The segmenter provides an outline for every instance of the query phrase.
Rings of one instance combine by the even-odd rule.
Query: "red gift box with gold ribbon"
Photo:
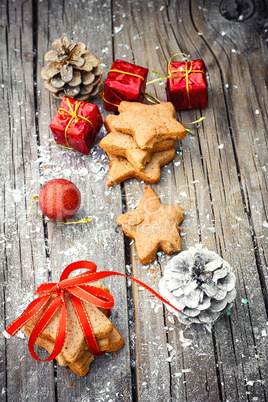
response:
[[[88,154],[92,146],[96,136],[102,125],[103,121],[97,105],[90,103],[76,100],[71,98],[63,97],[60,107],[52,120],[50,127],[53,133],[55,141],[57,144],[68,148],[76,150],[84,154]]]
[[[102,97],[104,101],[104,109],[111,111],[117,111],[119,104],[123,101],[130,101],[141,102],[143,98],[148,73],[148,69],[138,66],[132,64],[124,61],[119,60],[115,60],[108,74],[104,87],[102,94]]]
[[[181,62],[169,62],[168,67],[168,74],[166,84],[167,100],[173,103],[176,110],[199,109],[207,108],[208,104],[208,95],[206,75],[206,66],[202,59],[192,60]]]

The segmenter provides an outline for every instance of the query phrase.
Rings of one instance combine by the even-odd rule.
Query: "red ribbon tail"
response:
[[[72,303],[79,321],[80,325],[85,337],[87,343],[90,350],[94,355],[98,355],[102,354],[97,343],[97,341],[91,325],[90,320],[86,312],[82,301],[78,298],[72,295],[70,295]]]
[[[156,296],[157,298],[177,311],[180,312],[180,310],[174,306],[165,299],[158,293],[141,281],[137,279],[115,271],[104,271],[96,272],[97,267],[94,263],[87,261],[78,261],[73,263],[66,267],[61,276],[60,280],[66,279],[71,272],[77,269],[82,269],[84,268],[89,270],[89,273],[84,274],[77,276],[81,279],[85,278],[84,279],[84,283],[94,282],[109,276],[122,276],[127,278],[137,283],[142,286]],[[79,284],[77,280],[75,283],[77,285],[82,284],[82,280]],[[76,278],[70,278],[67,280],[76,280]],[[68,290],[70,294],[70,287]],[[73,290],[75,288],[72,288],[72,292]]]
[[[94,275],[95,281],[96,281],[103,278],[111,276],[122,276],[127,278],[137,283],[149,291],[153,294],[160,300],[164,303],[168,305],[174,309],[179,312],[181,312],[181,311],[170,303],[159,294],[150,287],[141,281],[133,277],[128,276],[122,273],[121,273],[114,271],[99,271],[101,272],[96,272]]]
[[[13,336],[34,316],[40,311],[42,310],[42,309],[45,305],[50,297],[50,295],[33,300],[20,316],[15,320],[6,328],[6,332],[7,332],[12,336]]]
[[[65,304],[62,300],[60,295],[54,299],[48,307],[40,318],[33,330],[29,339],[28,347],[31,354],[33,358],[39,361],[48,361],[52,360],[59,354],[62,349],[65,340],[67,325],[67,312]],[[42,332],[52,319],[61,306],[61,315],[59,324],[54,348],[50,356],[46,359],[41,359],[35,354],[34,349],[34,345],[37,339]]]

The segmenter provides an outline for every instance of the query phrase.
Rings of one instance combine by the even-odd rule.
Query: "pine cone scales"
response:
[[[102,74],[103,70],[99,61],[94,54],[87,49],[85,44],[81,42],[76,43],[70,42],[66,36],[63,36],[52,43],[53,50],[48,51],[44,58],[47,63],[42,69],[41,76],[45,81],[45,87],[57,98],[61,99],[65,95],[80,100],[85,100],[97,94],[102,83]]]
[[[229,309],[236,296],[235,284],[236,278],[229,264],[218,255],[199,245],[195,247],[192,247],[171,259],[166,268],[163,277],[160,281],[159,286],[161,295],[182,312],[180,313],[173,309],[168,307],[170,311],[177,315],[179,321],[185,324],[198,323],[213,323],[224,313]]]

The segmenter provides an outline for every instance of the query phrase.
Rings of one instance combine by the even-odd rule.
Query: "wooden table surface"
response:
[[[10,339],[1,336],[0,380],[0,401],[141,401],[145,402],[180,401],[266,401],[268,397],[268,297],[267,244],[268,234],[267,211],[267,88],[265,82],[267,67],[267,3],[263,0],[200,0],[178,1],[74,0],[70,1],[28,0],[2,1],[0,10],[1,92],[1,210],[1,272],[0,315],[1,331],[29,305],[38,284],[48,281],[58,282],[62,270],[71,262],[84,259],[94,261],[100,270],[112,270],[133,275],[157,290],[159,281],[171,256],[159,253],[156,260],[147,267],[138,262],[134,243],[124,236],[116,224],[116,217],[127,209],[132,210],[142,197],[145,183],[134,179],[107,189],[108,158],[97,143],[107,133],[102,127],[91,153],[87,156],[60,148],[53,143],[49,125],[60,103],[48,93],[40,76],[44,55],[51,47],[51,43],[65,33],[71,39],[84,42],[102,61],[105,79],[113,60],[120,59],[149,68],[148,81],[156,77],[151,71],[165,72],[166,64],[172,55],[179,52],[188,53],[192,59],[203,58],[208,68],[209,107],[204,110],[190,110],[176,113],[178,120],[186,124],[203,116],[207,119],[194,129],[195,135],[176,142],[176,159],[162,169],[161,180],[153,187],[164,205],[177,203],[185,208],[183,227],[182,250],[200,242],[218,253],[232,265],[237,278],[237,296],[230,315],[226,315],[212,327],[203,325],[186,328],[169,313],[161,302],[144,289],[118,277],[108,278],[103,281],[115,297],[112,319],[125,338],[125,346],[115,355],[111,353],[95,358],[87,375],[81,378],[55,362],[37,362],[29,355],[26,339],[20,334]],[[61,177],[74,181],[82,193],[82,205],[77,217],[93,216],[91,223],[65,226],[42,222],[31,211],[30,200],[47,180]],[[147,87],[147,92],[158,97],[162,102],[166,101],[164,81]],[[99,105],[104,118],[107,114],[97,96],[93,101]]]

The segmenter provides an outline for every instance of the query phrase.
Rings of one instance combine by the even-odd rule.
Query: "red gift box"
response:
[[[168,65],[168,75],[169,77],[166,82],[167,99],[173,104],[176,110],[195,109],[207,108],[208,104],[208,96],[206,74],[207,69],[203,60],[199,59],[195,60],[190,60],[187,62],[170,62]]]
[[[79,101],[71,98],[63,97],[60,107],[51,122],[50,127],[54,135],[55,142],[60,145],[76,150],[84,154],[88,154],[97,134],[102,126],[103,121],[97,105],[82,101]]]
[[[124,61],[119,60],[115,60],[108,74],[104,87],[103,91],[104,109],[111,111],[117,111],[119,104],[123,101],[130,101],[141,102],[143,98],[143,93],[145,89],[148,72],[147,68],[140,67]]]

